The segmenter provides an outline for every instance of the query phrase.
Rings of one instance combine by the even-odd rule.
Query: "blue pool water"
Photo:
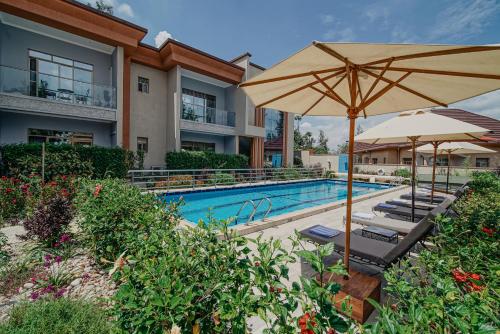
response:
[[[182,217],[191,222],[206,221],[209,210],[215,219],[227,219],[235,216],[246,200],[253,200],[255,204],[267,196],[272,204],[272,209],[266,217],[270,217],[345,199],[347,192],[346,182],[341,180],[318,180],[275,185],[269,185],[216,190],[199,191],[162,195],[162,199],[167,202],[177,201],[182,197],[184,204],[181,208]],[[389,188],[388,185],[353,182],[353,197]],[[241,224],[246,223],[253,209],[252,205],[247,205],[241,212],[235,224]],[[264,200],[255,213],[253,220],[262,219],[270,204]]]

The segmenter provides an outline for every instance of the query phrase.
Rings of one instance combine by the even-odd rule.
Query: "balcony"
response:
[[[235,127],[235,113],[230,111],[194,105],[187,103],[183,103],[183,106],[181,114],[181,118],[184,120],[201,123],[219,125],[231,127]]]
[[[24,70],[2,65],[0,65],[0,92],[4,93],[19,94],[35,97],[49,99],[55,101],[93,106],[114,109],[116,109],[116,90],[112,87],[101,85],[88,83],[33,71]]]

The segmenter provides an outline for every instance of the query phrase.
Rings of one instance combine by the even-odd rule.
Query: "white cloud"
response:
[[[328,25],[333,23],[334,21],[335,23],[335,17],[333,15],[327,14],[321,14],[320,17],[321,23],[325,25]]]
[[[383,7],[379,4],[375,5],[377,6],[372,6],[367,9],[364,13],[364,14],[370,23],[380,23],[384,26],[387,26],[389,22],[390,11],[387,7]]]
[[[496,0],[462,0],[454,3],[438,14],[436,24],[432,29],[428,36],[430,40],[450,40],[457,41],[466,40],[475,35],[482,33],[489,24],[491,19],[495,18],[496,14],[500,13],[500,3]]]
[[[356,35],[352,28],[347,27],[349,28],[335,29],[331,29],[324,33],[323,36],[325,40],[341,42],[347,42],[352,41],[356,39]]]
[[[160,31],[155,37],[154,39],[156,47],[158,47],[158,48],[168,39],[172,39],[172,35],[166,31],[164,30],[165,31]]]
[[[131,18],[135,17],[134,16],[134,13],[130,5],[125,3],[121,3],[123,4],[119,4],[117,8],[117,14]]]

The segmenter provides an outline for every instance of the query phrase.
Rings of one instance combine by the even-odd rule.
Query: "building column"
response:
[[[126,149],[130,149],[130,105],[131,83],[130,73],[131,63],[131,57],[126,55],[124,59],[123,70],[123,109],[122,116],[123,114],[122,125],[122,147]]]
[[[260,137],[253,137],[251,145],[251,153],[250,166],[253,168],[264,168],[264,138]],[[260,108],[255,108],[255,126],[264,127],[264,109]]]

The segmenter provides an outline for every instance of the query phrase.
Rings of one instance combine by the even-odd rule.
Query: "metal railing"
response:
[[[3,65],[0,65],[0,92],[12,94],[17,94],[68,103],[101,107],[105,108],[116,109],[116,90],[114,87],[84,82],[72,79],[31,71],[21,69]]]
[[[261,169],[198,169],[176,170],[129,170],[128,175],[129,179],[132,184],[142,189],[149,190],[161,190],[167,192],[175,190],[186,189],[186,190],[210,187],[235,187],[240,185],[277,183],[286,181],[306,179],[318,179],[324,177],[324,168],[263,168]]]
[[[220,109],[205,107],[197,106],[186,103],[183,102],[181,117],[184,120],[202,123],[214,124],[233,127],[235,126],[235,112]]]

